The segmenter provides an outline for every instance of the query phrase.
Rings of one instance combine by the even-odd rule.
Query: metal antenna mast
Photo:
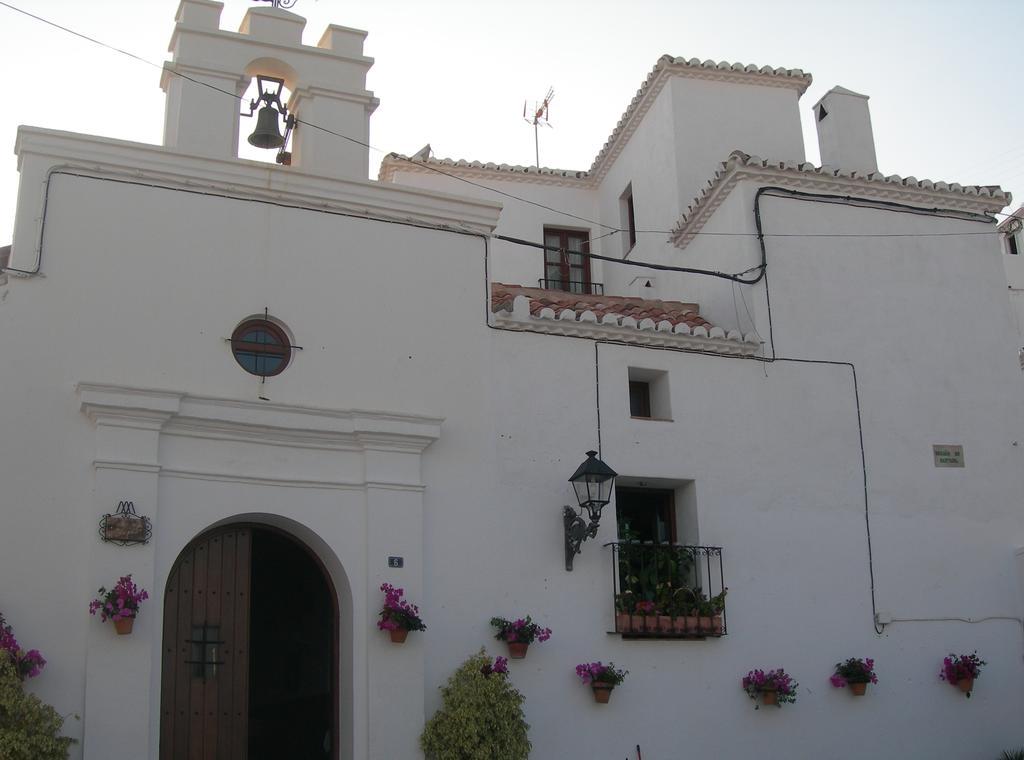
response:
[[[538,169],[540,168],[539,153],[539,131],[538,127],[542,125],[550,127],[549,116],[549,105],[554,96],[554,89],[550,87],[541,104],[535,104],[532,116],[528,116],[526,101],[524,101],[523,116],[525,121],[533,125],[535,133],[535,145],[536,165]]]

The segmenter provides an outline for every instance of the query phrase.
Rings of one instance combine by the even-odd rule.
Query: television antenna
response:
[[[535,133],[535,147],[536,165],[539,170],[540,166],[539,155],[539,126],[545,126],[550,127],[549,116],[549,106],[554,96],[554,92],[553,87],[549,87],[548,91],[541,103],[535,103],[532,115],[528,115],[526,102],[524,100],[523,117],[526,122],[533,125]]]

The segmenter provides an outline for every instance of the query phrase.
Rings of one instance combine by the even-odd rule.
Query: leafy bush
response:
[[[66,760],[69,746],[75,740],[59,735],[64,720],[52,707],[42,702],[37,696],[24,693],[22,681],[13,664],[5,657],[0,657],[0,758],[7,760]]]
[[[443,706],[427,723],[420,739],[422,749],[429,760],[527,760],[532,746],[527,736],[528,727],[522,711],[523,695],[510,684],[507,675],[493,669],[488,673],[491,661],[482,648],[480,653],[469,657],[455,672],[442,689]]]
[[[1004,751],[1000,757],[1000,760],[1024,760],[1024,748]]]

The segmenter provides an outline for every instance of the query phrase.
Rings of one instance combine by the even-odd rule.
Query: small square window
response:
[[[639,419],[671,420],[671,407],[669,395],[668,373],[664,371],[631,367],[628,370],[628,388],[630,417]]]

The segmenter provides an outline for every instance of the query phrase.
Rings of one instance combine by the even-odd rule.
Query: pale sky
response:
[[[429,141],[436,156],[524,164],[534,163],[533,129],[521,119],[524,99],[532,105],[552,86],[551,127],[541,132],[541,164],[560,168],[587,169],[660,54],[804,69],[815,81],[801,101],[807,157],[817,163],[818,153],[810,107],[835,84],[869,95],[879,164],[881,171],[964,184],[998,184],[1015,194],[1014,208],[1024,200],[1024,97],[1021,93],[1024,0],[792,0],[670,1],[480,0],[381,0],[359,3],[336,0],[298,0],[292,11],[307,18],[305,43],[315,45],[328,22],[367,30],[366,54],[376,59],[367,85],[382,102],[371,121],[371,145],[384,151],[413,152]],[[0,246],[11,240],[18,177],[13,150],[17,125],[24,124],[153,143],[161,141],[163,106],[158,69],[61,32],[0,6],[0,71],[4,72],[0,119]],[[178,0],[3,0],[160,64],[165,58]],[[222,28],[236,30],[250,0],[225,0]],[[371,177],[384,153],[371,151]]]

